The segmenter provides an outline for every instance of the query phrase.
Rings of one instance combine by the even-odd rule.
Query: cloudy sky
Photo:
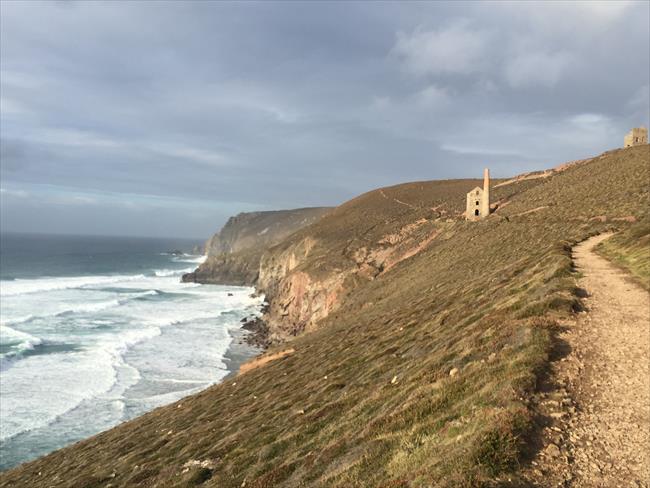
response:
[[[0,2],[1,222],[3,231],[207,237],[232,214],[243,211],[337,204],[374,187],[415,180],[481,176],[482,166],[489,165],[496,176],[506,176],[592,155],[621,145],[624,133],[633,126],[649,125],[649,2],[511,3],[361,3],[109,2]]]

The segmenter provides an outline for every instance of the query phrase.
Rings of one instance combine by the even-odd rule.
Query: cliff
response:
[[[256,249],[255,248],[234,253],[223,253],[216,255],[209,256],[195,271],[182,275],[182,282],[193,282],[207,284],[216,284],[242,286],[250,286],[256,283],[259,273],[259,266],[263,248]]]
[[[220,231],[206,242],[205,249],[207,256],[214,256],[222,254],[233,254],[254,248],[267,248],[279,242],[297,230],[314,222],[324,215],[331,208],[325,207],[315,207],[286,210],[255,212],[242,213],[230,218]]]
[[[327,315],[338,308],[350,292],[386,273],[401,262],[410,258],[427,248],[435,240],[451,239],[457,231],[457,224],[464,219],[464,202],[460,198],[483,180],[447,180],[409,183],[371,191],[339,206],[310,227],[299,231],[264,253],[261,260],[258,290],[266,295],[270,306],[264,318],[269,328],[271,342],[282,342],[306,330],[311,330]],[[494,191],[495,208],[506,203],[516,194],[536,184],[526,180],[515,185],[506,185]]]
[[[637,222],[647,222],[650,205],[650,154],[645,146],[610,152],[540,178],[516,180],[494,189],[494,214],[478,223],[461,219],[466,193],[477,181],[418,182],[370,192],[342,205],[311,226],[299,230],[264,254],[259,286],[272,296],[271,321],[279,340],[290,338],[292,343],[272,349],[242,375],[0,475],[0,486],[144,486],[269,487],[273,486],[338,487],[435,486],[439,488],[493,486],[530,486],[522,469],[524,453],[540,446],[539,432],[554,419],[539,416],[538,404],[560,404],[561,390],[545,381],[551,357],[558,359],[567,346],[558,336],[582,305],[571,256],[572,245],[603,231],[625,231]]]
[[[287,210],[243,213],[230,218],[220,231],[209,239],[205,245],[206,261],[193,272],[183,276],[183,281],[203,283],[239,285],[252,285],[257,281],[260,259],[265,250],[281,241],[299,229],[309,225],[321,218],[330,208],[323,207]]]

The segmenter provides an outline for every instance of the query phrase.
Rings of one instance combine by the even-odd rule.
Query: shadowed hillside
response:
[[[0,486],[208,486],[219,487],[332,486],[434,486],[441,487],[515,485],[520,481],[517,469],[534,414],[530,399],[547,364],[558,317],[571,314],[578,306],[569,246],[598,232],[629,228],[631,220],[646,219],[650,201],[650,158],[648,146],[613,151],[542,178],[522,180],[495,188],[493,197],[500,205],[489,219],[474,223],[461,219],[466,193],[477,181],[426,182],[401,185],[365,194],[335,209],[316,224],[303,229],[273,248],[262,260],[260,284],[270,294],[277,333],[291,338],[292,351],[240,376],[2,475]],[[315,323],[309,315],[327,309]],[[278,304],[290,299],[294,301],[283,310]],[[270,354],[286,349],[280,344]]]

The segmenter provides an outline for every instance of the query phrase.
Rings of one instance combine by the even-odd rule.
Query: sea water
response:
[[[174,251],[192,249],[190,241],[106,237],[46,236],[3,234],[0,240],[0,469],[11,467],[96,433],[155,408],[201,390],[221,380],[229,371],[225,355],[242,318],[257,313],[262,299],[251,297],[252,288],[180,283],[181,275],[194,269],[204,257]]]

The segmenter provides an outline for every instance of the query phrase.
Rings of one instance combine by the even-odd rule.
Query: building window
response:
[[[480,203],[479,201],[476,201],[476,202],[477,207]]]
[[[479,216],[479,211],[477,208],[475,211],[475,216]]]
[[[477,197],[479,195],[479,191],[477,189],[476,193]]]

